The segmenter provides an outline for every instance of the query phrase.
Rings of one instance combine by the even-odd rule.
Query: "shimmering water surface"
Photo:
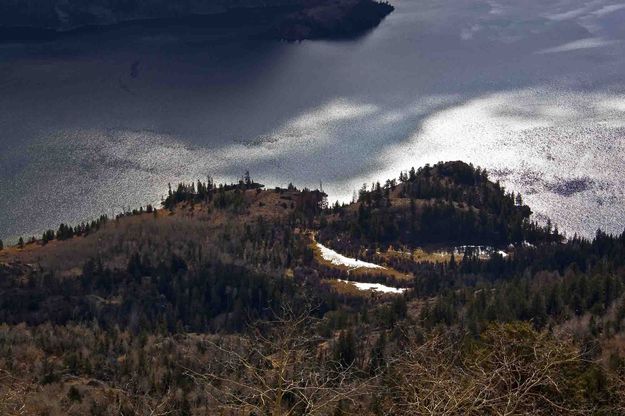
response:
[[[395,0],[396,11],[369,34],[351,41],[286,43],[248,40],[236,33],[204,29],[144,29],[135,27],[42,43],[0,45],[0,238],[34,234],[65,221],[71,223],[159,200],[169,182],[202,178],[209,174],[220,180],[234,180],[248,168],[257,179],[269,185],[322,185],[332,199],[347,200],[362,183],[398,176],[399,170],[435,161],[460,159],[486,167],[511,190],[520,191],[540,216],[548,216],[570,234],[576,232],[591,235],[597,227],[620,233],[625,225],[625,3],[611,0],[583,1],[505,0]]]

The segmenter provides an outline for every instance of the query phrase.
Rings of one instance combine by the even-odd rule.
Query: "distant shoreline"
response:
[[[319,5],[311,8],[304,8],[292,5],[257,7],[241,7],[213,13],[181,15],[169,17],[121,17],[117,20],[103,23],[75,23],[69,26],[33,25],[23,25],[9,26],[0,24],[0,43],[13,42],[36,42],[47,41],[93,33],[102,33],[128,27],[141,27],[149,29],[157,29],[169,27],[182,27],[216,29],[250,29],[255,37],[293,41],[309,39],[326,39],[355,37],[377,26],[395,8],[387,3],[380,3],[373,0],[341,0],[340,2]]]
[[[28,26],[0,26],[0,42],[13,41],[43,41],[76,36],[84,34],[101,33],[129,27],[160,28],[171,26],[178,27],[183,26],[193,28],[236,28],[248,26],[268,26],[276,15],[287,14],[296,10],[292,7],[275,7],[231,10],[217,13],[200,15],[180,16],[165,18],[151,17],[131,19],[105,24],[92,24],[78,25],[67,28],[59,28]]]

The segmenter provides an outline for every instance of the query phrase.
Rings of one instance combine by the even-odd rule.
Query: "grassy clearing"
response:
[[[411,258],[416,263],[448,263],[451,258],[451,251],[437,250],[428,250],[420,248],[410,251],[396,250],[391,248],[378,256],[391,258],[392,257]]]
[[[385,293],[373,290],[361,290],[356,286],[350,283],[333,279],[324,280],[324,282],[339,294],[344,295],[357,297],[370,298],[378,298],[382,296],[390,296],[388,297],[398,296],[398,294],[392,293]]]

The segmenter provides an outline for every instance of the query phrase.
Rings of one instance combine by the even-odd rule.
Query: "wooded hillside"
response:
[[[328,206],[324,192],[294,187],[267,189],[246,174],[238,183],[218,185],[209,179],[171,186],[161,208],[143,207],[127,213],[83,224],[62,226],[0,250],[0,414],[57,415],[421,415],[569,414],[608,415],[625,414],[625,234],[612,236],[599,232],[593,240],[562,236],[553,225],[535,223],[521,196],[508,193],[483,170],[461,162],[449,162],[401,172],[399,179],[363,187],[354,203]],[[378,267],[349,267],[323,257],[319,245]],[[408,289],[401,294],[360,290],[349,281]]]

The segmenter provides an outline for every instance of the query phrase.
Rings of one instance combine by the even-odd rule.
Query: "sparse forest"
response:
[[[0,415],[422,415],[625,415],[625,233],[614,237],[599,231],[593,239],[563,236],[554,225],[534,222],[522,196],[509,193],[482,169],[460,162],[448,162],[401,172],[399,179],[363,186],[354,203],[328,205],[324,192],[294,187],[266,189],[247,174],[237,183],[219,185],[210,179],[170,187],[161,208],[149,207],[75,226],[64,224],[39,238],[0,247]],[[349,269],[324,260],[318,252],[317,240],[344,255],[382,265],[376,269]],[[409,289],[402,294],[358,290],[338,280],[382,283]],[[476,250],[477,245],[489,246],[488,255]]]

